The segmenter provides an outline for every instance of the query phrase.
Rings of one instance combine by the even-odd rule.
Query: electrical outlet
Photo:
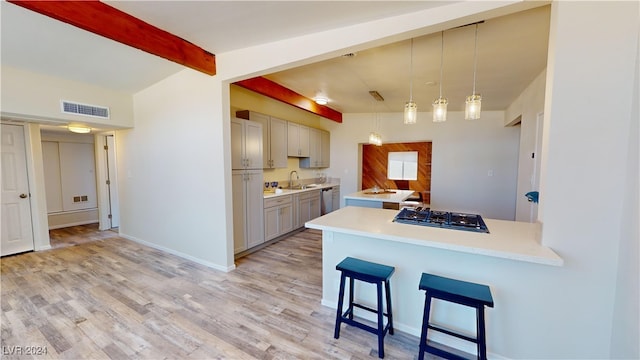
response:
[[[82,197],[81,195],[81,201],[84,202],[88,201],[88,197],[87,195],[83,195]]]
[[[79,196],[74,196],[73,198],[73,202],[75,203],[77,202],[81,202],[81,197]]]

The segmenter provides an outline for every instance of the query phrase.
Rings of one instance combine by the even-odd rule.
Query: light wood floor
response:
[[[142,359],[377,359],[377,342],[374,335],[343,324],[340,340],[333,339],[334,310],[321,305],[321,234],[314,230],[306,230],[237,261],[237,269],[229,273],[220,272],[116,236],[46,251],[9,256],[1,259],[1,322],[2,358]],[[418,338],[396,331],[395,336],[387,336],[385,342],[385,359],[413,359],[417,357]],[[24,352],[35,349],[30,346],[47,348],[44,356],[16,356],[8,354],[18,346]]]

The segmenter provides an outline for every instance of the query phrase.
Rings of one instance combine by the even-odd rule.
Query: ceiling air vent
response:
[[[62,100],[61,103],[62,112],[65,113],[79,115],[83,116],[96,117],[105,119],[109,119],[109,107],[104,107],[98,106],[73,102]]]

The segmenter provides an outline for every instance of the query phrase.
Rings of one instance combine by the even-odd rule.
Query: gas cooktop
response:
[[[419,208],[403,208],[395,217],[393,221],[399,223],[442,228],[460,230],[483,233],[490,233],[481,215],[432,210],[428,208],[417,207]]]

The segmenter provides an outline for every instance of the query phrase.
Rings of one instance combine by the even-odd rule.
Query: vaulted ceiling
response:
[[[109,1],[109,5],[187,40],[215,54],[263,43],[444,5],[452,2],[422,1],[337,1],[328,6],[322,1],[275,2],[271,1],[225,1],[193,2],[171,1]],[[182,69],[180,65],[96,35],[3,1],[0,5],[1,15],[1,64],[89,83],[120,91],[134,93]],[[408,40],[360,51],[341,57],[265,75],[269,79],[310,98],[321,95],[328,98],[330,107],[343,113],[364,112],[398,112],[409,97],[409,82],[413,79],[413,97],[421,111],[429,111],[431,102],[438,96],[442,34],[436,33],[413,39],[413,72],[410,68],[411,46]],[[478,25],[477,91],[483,95],[483,110],[502,110],[546,67],[549,21],[549,6],[545,5],[515,14],[489,19]],[[449,98],[451,110],[462,110],[465,95],[471,95],[473,75],[474,26],[467,26],[444,31],[443,95]],[[385,98],[385,102],[373,102],[369,90],[376,90]]]

